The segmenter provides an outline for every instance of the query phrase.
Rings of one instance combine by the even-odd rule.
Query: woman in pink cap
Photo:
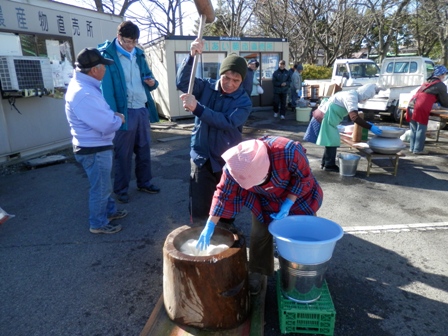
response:
[[[235,217],[245,205],[252,211],[252,222],[250,238],[249,266],[251,291],[254,295],[260,290],[261,286],[262,275],[272,276],[274,271],[274,263],[273,238],[268,229],[269,223],[273,220],[278,220],[290,215],[315,215],[321,205],[323,197],[322,190],[311,171],[305,150],[300,143],[282,137],[266,136],[257,140],[250,140],[242,142],[226,151],[222,156],[226,163],[221,179],[214,194],[208,220],[198,240],[197,249],[207,249],[216,224],[220,218],[230,219]]]

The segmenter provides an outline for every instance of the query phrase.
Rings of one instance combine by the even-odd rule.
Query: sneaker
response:
[[[417,155],[427,155],[430,153],[427,151],[421,151],[419,152],[415,152],[412,154]]]
[[[277,118],[278,117],[278,113],[274,113],[274,118]]]
[[[121,225],[113,225],[109,223],[109,224],[99,228],[90,228],[90,232],[96,234],[113,234],[118,232],[122,229]]]
[[[155,194],[160,192],[160,188],[156,187],[156,186],[152,184],[148,187],[146,187],[138,188],[138,191],[146,192],[148,193]]]
[[[262,274],[258,273],[250,273],[249,276],[249,290],[251,295],[256,295],[260,293],[262,285],[262,281],[263,277]]]
[[[124,218],[128,213],[128,211],[126,210],[118,210],[113,214],[108,217],[108,220],[111,221],[118,219]]]
[[[284,114],[283,116],[282,114],[280,118],[284,120],[285,118]]]
[[[127,193],[122,193],[124,194],[118,194],[117,197],[117,201],[120,203],[128,203],[129,201],[129,197]]]

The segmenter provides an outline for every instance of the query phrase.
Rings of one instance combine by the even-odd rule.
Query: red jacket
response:
[[[407,121],[413,120],[423,125],[427,125],[432,108],[434,103],[438,101],[442,102],[441,95],[445,98],[446,92],[446,86],[438,79],[434,79],[434,80],[426,82],[421,86],[417,92],[412,98],[410,102],[406,116]],[[411,114],[409,110],[413,111]]]

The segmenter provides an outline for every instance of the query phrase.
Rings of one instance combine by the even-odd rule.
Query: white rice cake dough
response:
[[[197,239],[190,239],[181,245],[180,250],[183,253],[192,256],[209,256],[221,253],[222,252],[229,248],[229,246],[225,244],[213,245],[215,244],[210,244],[206,250],[200,250],[196,248],[198,241]]]

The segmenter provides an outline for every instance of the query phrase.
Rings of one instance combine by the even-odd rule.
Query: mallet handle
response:
[[[190,76],[190,80],[188,90],[188,94],[192,94],[194,86],[194,82],[199,58],[199,55],[196,53],[194,56],[192,71]],[[206,19],[206,15],[201,15],[200,18],[200,22],[198,34],[198,39],[201,40],[203,35],[203,30],[205,25]]]

